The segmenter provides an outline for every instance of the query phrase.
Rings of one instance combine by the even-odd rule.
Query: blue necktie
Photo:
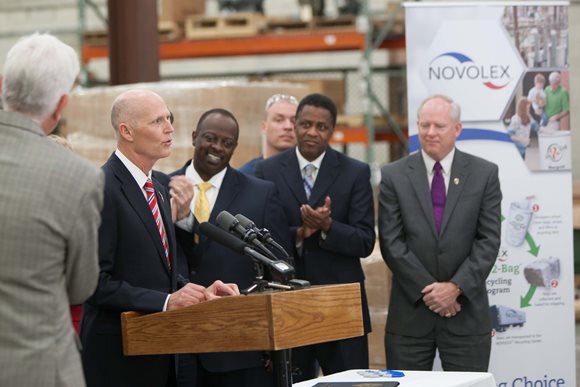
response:
[[[445,183],[442,172],[442,167],[440,162],[436,162],[434,166],[434,172],[432,180],[431,189],[431,194],[433,206],[436,229],[440,234],[446,198]]]
[[[312,191],[314,182],[313,181],[313,173],[316,168],[313,164],[308,164],[303,168],[304,172],[304,176],[303,180],[304,188],[306,195],[306,196],[308,200],[310,196]]]

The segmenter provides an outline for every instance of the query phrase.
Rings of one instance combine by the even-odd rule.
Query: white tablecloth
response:
[[[491,373],[471,372],[451,372],[429,371],[403,371],[406,376],[394,378],[372,378],[360,376],[357,372],[362,370],[351,370],[294,384],[293,387],[309,387],[321,382],[368,382],[391,381],[398,381],[401,387],[496,387],[495,379]]]

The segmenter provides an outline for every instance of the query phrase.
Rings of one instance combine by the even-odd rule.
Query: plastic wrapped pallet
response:
[[[294,95],[299,99],[310,92],[307,85],[273,82],[214,82],[176,81],[171,82],[148,83],[83,89],[76,89],[72,94],[63,116],[60,134],[68,138],[76,152],[88,158],[100,166],[105,162],[116,147],[114,132],[110,122],[110,112],[112,103],[117,96],[127,90],[139,88],[149,89],[159,94],[167,103],[175,118],[174,125],[175,129],[172,153],[170,157],[159,160],[155,168],[165,172],[170,172],[181,167],[193,154],[191,134],[203,112],[212,108],[224,108],[231,111],[236,117],[240,126],[238,146],[231,160],[231,165],[237,167],[261,153],[260,123],[264,117],[264,104],[268,97],[276,93],[285,93]]]

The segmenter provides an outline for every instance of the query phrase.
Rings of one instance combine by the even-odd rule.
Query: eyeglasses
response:
[[[265,111],[268,112],[268,111],[274,104],[279,102],[282,101],[287,102],[294,105],[298,105],[298,101],[297,100],[294,96],[283,94],[275,94],[268,98],[268,99],[265,105]]]

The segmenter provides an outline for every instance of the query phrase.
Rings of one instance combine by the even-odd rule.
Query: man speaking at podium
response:
[[[273,184],[244,174],[228,165],[237,145],[239,130],[238,122],[232,113],[224,109],[215,108],[202,114],[192,135],[192,142],[195,150],[193,159],[187,162],[184,167],[172,173],[173,177],[184,175],[194,184],[194,198],[191,203],[191,214],[186,218],[176,223],[177,239],[190,264],[190,278],[193,282],[206,286],[218,279],[237,284],[240,289],[244,289],[252,285],[257,276],[251,259],[232,251],[198,232],[199,223],[208,221],[215,224],[217,215],[225,210],[232,214],[241,214],[254,221],[257,226],[268,228],[274,239],[288,251],[290,245],[286,219],[276,194],[276,190]],[[255,351],[249,352],[211,353],[197,355],[197,385],[207,387],[268,387],[273,385],[273,373],[266,368],[268,361],[263,352]]]
[[[133,386],[172,387],[176,385],[176,355],[123,356],[121,332],[121,313],[127,311],[158,312],[186,307],[216,296],[238,294],[236,286],[218,282],[207,288],[187,282],[177,272],[183,265],[176,253],[172,209],[177,220],[187,214],[191,195],[185,188],[187,181],[175,181],[171,194],[152,176],[152,168],[158,159],[169,156],[171,148],[173,129],[170,112],[160,96],[148,90],[130,90],[117,97],[112,106],[111,119],[117,139],[117,149],[102,168],[105,174],[105,195],[101,226],[99,232],[99,252],[100,274],[96,291],[84,305],[81,333],[83,348],[83,363],[88,386],[108,387],[115,386]]]

